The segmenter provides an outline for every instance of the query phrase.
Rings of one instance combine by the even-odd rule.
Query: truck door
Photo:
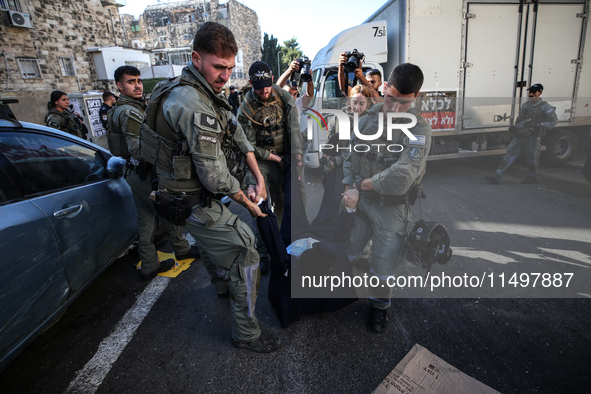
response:
[[[580,65],[579,52],[583,22],[584,3],[580,2],[564,3],[545,3],[534,2],[519,4],[467,3],[466,28],[464,70],[464,90],[462,130],[505,128],[514,122],[520,106],[527,98],[527,87],[534,83],[544,84],[544,99],[556,107],[559,122],[570,122],[572,103]]]
[[[520,28],[520,4],[504,4],[468,3],[466,18],[466,30],[464,72],[464,97],[463,106],[462,129],[500,127],[507,128],[510,124],[512,109],[512,99],[516,74],[516,66],[518,59]],[[499,114],[502,118],[494,118]]]
[[[579,51],[583,21],[581,15],[584,11],[584,4],[552,4],[540,3],[530,7],[530,20],[533,20],[533,32],[531,41],[526,44],[529,50],[527,86],[534,83],[541,83],[544,87],[543,99],[555,107],[559,122],[570,122],[572,113],[573,99],[577,75],[579,71]],[[516,91],[516,96],[526,99],[527,93],[523,87]]]

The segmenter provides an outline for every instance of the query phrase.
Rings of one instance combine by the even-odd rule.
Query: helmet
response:
[[[407,260],[420,267],[430,269],[437,261],[441,264],[445,264],[451,259],[452,253],[450,246],[450,240],[448,232],[442,224],[435,222],[426,222],[421,219],[415,225],[409,235],[407,243],[405,247],[405,256]]]

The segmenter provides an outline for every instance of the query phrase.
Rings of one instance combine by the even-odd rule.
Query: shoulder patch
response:
[[[553,107],[549,107],[546,111],[547,114],[552,114],[554,112],[555,108]]]
[[[198,141],[211,142],[209,143],[217,144],[218,140],[218,138],[216,137],[200,134],[198,136]]]
[[[408,154],[409,158],[413,161],[418,161],[422,158],[423,154],[421,149],[417,148],[411,148],[408,152]]]
[[[143,120],[143,115],[142,115],[138,112],[136,110],[130,109],[128,112],[129,116],[134,119],[140,122],[140,124]]]
[[[49,127],[58,128],[60,127],[59,123],[53,121],[49,121],[48,124]]]
[[[248,118],[244,117],[246,116],[240,115],[238,117],[238,121],[241,123],[246,124],[250,123],[249,122]]]
[[[408,145],[426,146],[426,136],[424,135],[416,135],[414,136],[418,139],[414,141],[409,138],[408,141]]]
[[[216,124],[217,120],[216,117],[205,113],[202,113],[200,119],[200,124],[205,127],[217,129]]]

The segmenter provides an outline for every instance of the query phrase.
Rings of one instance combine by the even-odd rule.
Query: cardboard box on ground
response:
[[[409,352],[372,393],[377,394],[470,394],[475,393],[484,394],[498,394],[498,392],[462,372],[430,352],[419,344],[415,344]]]

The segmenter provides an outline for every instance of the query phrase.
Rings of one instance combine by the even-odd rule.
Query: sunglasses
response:
[[[250,75],[250,80],[253,81],[257,81],[270,79],[272,76],[272,72],[257,72],[257,73]]]

